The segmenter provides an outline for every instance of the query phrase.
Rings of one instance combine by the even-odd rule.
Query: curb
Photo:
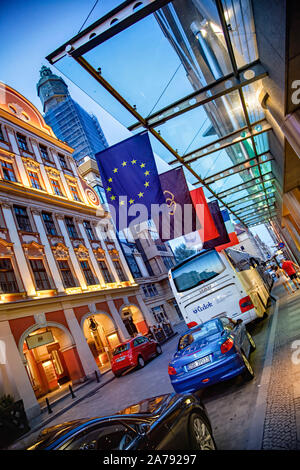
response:
[[[267,405],[267,397],[271,374],[272,365],[276,330],[278,317],[279,303],[279,297],[272,295],[276,301],[274,312],[272,316],[269,334],[266,350],[265,359],[263,363],[262,374],[256,401],[254,408],[254,412],[251,421],[246,450],[261,450],[262,446],[266,411]]]
[[[33,428],[26,434],[9,446],[6,450],[21,450],[14,447],[25,440],[44,427],[56,418],[63,414],[77,404],[96,393],[98,390],[102,388],[107,384],[115,380],[115,377],[112,377],[102,384],[89,391],[88,393],[70,403],[42,422]],[[29,443],[24,445],[24,447],[27,447]]]

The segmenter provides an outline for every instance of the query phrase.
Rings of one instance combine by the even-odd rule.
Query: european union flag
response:
[[[96,154],[96,158],[100,172],[103,186],[105,190],[108,203],[112,205],[116,214],[115,222],[118,231],[127,227],[134,219],[140,215],[139,222],[143,220],[147,220],[151,218],[151,204],[165,204],[165,199],[162,190],[148,134],[145,132],[131,137]],[[143,204],[145,211],[134,213],[135,204]],[[127,213],[127,221],[120,215]]]

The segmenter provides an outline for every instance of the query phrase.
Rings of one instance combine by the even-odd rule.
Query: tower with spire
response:
[[[63,79],[57,75],[53,74],[49,67],[42,66],[40,72],[40,78],[37,84],[37,93],[43,105],[44,117],[47,124],[51,127],[58,138],[66,142],[75,149],[73,156],[78,162],[87,156],[95,160],[95,154],[108,146],[107,142],[100,125],[96,117],[90,114],[71,98],[67,85]]]

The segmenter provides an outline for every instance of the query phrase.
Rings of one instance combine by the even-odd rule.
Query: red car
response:
[[[160,355],[162,352],[161,346],[154,340],[150,340],[144,336],[138,336],[119,345],[115,348],[113,352],[112,365],[112,371],[116,377],[119,377],[125,370],[139,366],[140,367],[144,367],[146,361],[153,357]]]

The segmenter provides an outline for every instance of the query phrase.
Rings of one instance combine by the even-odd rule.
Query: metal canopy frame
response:
[[[256,148],[255,137],[272,129],[265,119],[251,123],[247,109],[243,88],[247,85],[265,77],[267,73],[258,60],[238,69],[221,0],[215,0],[216,5],[231,65],[233,72],[192,93],[148,116],[144,117],[101,75],[101,69],[96,69],[82,56],[87,52],[161,8],[172,2],[172,0],[144,0],[140,2],[127,0],[81,32],[47,56],[47,60],[53,65],[67,55],[71,57],[90,75],[103,87],[136,119],[136,123],[128,127],[129,131],[143,128],[148,130],[175,158],[170,164],[178,164],[186,168],[196,180],[195,184],[201,184],[227,209],[233,214],[234,218],[244,225],[248,225],[253,223],[251,219],[241,217],[239,210],[234,211],[234,206],[239,204],[243,200],[252,198],[256,194],[263,194],[269,219],[273,217],[273,208],[269,201],[266,183],[264,176],[272,171],[262,174],[261,165],[272,160],[272,154],[268,160],[260,161],[260,156],[271,152],[258,153]],[[180,155],[161,135],[157,127],[176,117],[237,90],[239,94],[246,126],[232,133],[222,137],[207,145],[185,155]],[[193,161],[247,140],[251,142],[255,156],[207,178],[202,178],[190,165]],[[209,186],[218,180],[254,167],[258,167],[259,176],[218,193]],[[237,191],[248,190],[250,181],[262,185],[262,190],[240,199],[226,203],[223,198],[229,197],[235,187]],[[263,213],[257,216],[263,223],[266,219]],[[251,71],[251,77],[246,74],[247,71]],[[231,83],[228,88],[228,79]],[[241,137],[241,132],[246,133]],[[273,175],[272,181],[276,179]]]

